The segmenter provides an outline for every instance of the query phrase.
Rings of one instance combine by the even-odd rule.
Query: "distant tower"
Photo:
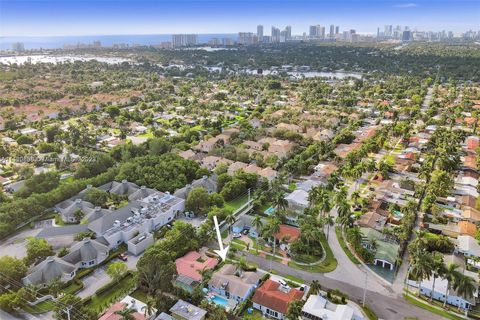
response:
[[[291,38],[291,34],[292,34],[291,30],[291,26],[286,26],[285,31],[285,36],[286,40],[290,40]]]
[[[271,42],[274,43],[279,43],[280,41],[280,33],[281,35],[280,29],[275,27],[276,26],[272,26],[271,33]]]
[[[332,38],[334,37],[334,33],[335,27],[334,25],[330,25],[330,28],[329,37]]]
[[[309,37],[314,38],[318,36],[317,33],[317,26],[312,25],[312,26],[309,27]]]
[[[339,26],[336,26],[335,29],[335,35],[338,35],[339,33]]]
[[[262,42],[264,34],[264,29],[263,25],[257,25],[257,33],[258,41],[261,42]]]

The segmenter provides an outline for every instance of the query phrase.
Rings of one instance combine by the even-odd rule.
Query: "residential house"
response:
[[[205,156],[200,162],[201,167],[206,168],[209,170],[214,170],[218,165],[223,164],[227,165],[228,166],[233,163],[233,161],[228,159],[215,156]]]
[[[176,303],[169,311],[175,319],[182,320],[202,320],[206,318],[207,311],[180,299]]]
[[[234,175],[237,171],[245,168],[248,166],[247,164],[242,162],[237,161],[233,163],[228,167],[227,173],[230,175]]]
[[[318,320],[322,319],[335,320],[360,320],[364,317],[357,317],[354,312],[354,309],[350,306],[346,304],[336,304],[332,303],[323,297],[319,295],[315,295],[311,294],[308,298],[302,309],[301,318],[305,320]]]
[[[87,268],[95,266],[101,263],[108,257],[110,249],[106,245],[102,244],[97,241],[86,238],[70,247],[68,254],[62,257],[63,260],[73,265],[77,268]]]
[[[94,205],[81,199],[76,199],[74,200],[68,199],[55,206],[55,210],[59,213],[63,221],[69,223],[73,223],[78,222],[86,216],[90,215],[94,209]]]
[[[434,280],[435,284],[433,295],[433,299],[443,302],[447,299],[447,303],[456,307],[466,310],[471,309],[471,307],[476,305],[476,299],[478,296],[478,284],[474,284],[476,288],[473,297],[467,299],[457,293],[456,289],[450,288],[447,297],[447,291],[448,281],[441,277],[435,277],[431,276],[429,279],[425,279],[420,282],[420,293],[428,297],[432,296],[432,291]],[[413,280],[408,280],[408,285],[418,288],[418,283]]]
[[[26,277],[22,278],[22,282],[26,285],[32,284],[33,285],[46,285],[53,281],[53,280],[58,279],[63,282],[67,282],[73,279],[75,276],[77,268],[72,264],[60,258],[53,256],[51,256],[46,258],[46,259],[30,269]]]
[[[458,235],[455,253],[461,254],[465,257],[468,264],[479,269],[480,265],[476,260],[480,257],[480,246],[475,238],[471,236],[467,235],[459,236]]]
[[[365,238],[362,240],[362,244],[366,249],[374,251],[374,259],[373,264],[388,269],[393,270],[396,264],[399,249],[399,245],[395,242],[387,238],[380,232],[376,230],[368,228],[361,228],[361,231]],[[376,248],[372,247],[372,242],[376,242]]]
[[[238,270],[233,264],[226,264],[218,271],[213,274],[210,281],[208,283],[208,289],[220,295],[238,302],[241,302],[248,298],[258,285],[262,275],[257,271],[244,271]]]
[[[125,299],[120,302],[114,304],[109,307],[102,315],[98,320],[120,320],[125,319],[121,315],[114,313],[124,309],[133,309],[134,311],[131,315],[133,320],[148,320],[141,309],[141,306],[136,306],[137,302],[133,298],[134,304],[130,301],[124,301]]]
[[[217,191],[217,175],[215,174],[210,175],[212,176],[206,176],[206,175],[199,179],[194,180],[191,184],[187,184],[185,187],[178,189],[175,191],[174,196],[184,199],[187,199],[188,195],[192,189],[197,188],[201,188],[205,189],[208,193],[213,193]]]
[[[175,260],[177,275],[175,283],[190,292],[192,291],[195,286],[199,284],[202,280],[201,272],[204,270],[212,270],[218,264],[218,260],[213,258],[208,257],[204,254],[199,254],[201,253],[195,251],[191,251],[186,254],[182,257]]]
[[[256,238],[261,234],[261,230],[257,230],[253,225],[252,223],[253,219],[253,216],[247,215],[241,215],[233,225],[232,228],[232,232],[235,233],[241,233],[246,230],[248,231],[248,235],[251,237]],[[263,225],[266,225],[266,220],[262,219]]]
[[[252,298],[253,308],[259,310],[265,316],[281,320],[286,319],[289,304],[294,301],[302,299],[305,292],[288,286],[283,285],[268,278],[256,291]]]

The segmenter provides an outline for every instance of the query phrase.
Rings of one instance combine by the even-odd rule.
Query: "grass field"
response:
[[[244,195],[244,196],[238,198],[230,201],[227,201],[225,204],[225,208],[230,211],[233,212],[234,212],[248,201],[248,195]]]
[[[417,299],[410,296],[411,295],[404,294],[404,298],[410,303],[421,308],[431,312],[448,319],[456,320],[465,319],[461,317],[454,315],[443,310],[437,308],[425,302],[417,300]]]
[[[343,237],[342,232],[340,227],[335,227],[335,232],[340,245],[347,256],[354,264],[360,264],[360,262],[355,256],[349,249]]]
[[[328,244],[326,237],[322,235],[321,239],[321,243],[326,255],[325,259],[321,263],[311,266],[307,266],[301,265],[293,261],[289,262],[290,267],[311,272],[326,273],[331,272],[336,269],[337,265],[337,261],[334,256],[332,251]]]

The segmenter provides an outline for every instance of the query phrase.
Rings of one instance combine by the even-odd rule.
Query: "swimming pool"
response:
[[[225,308],[228,306],[228,300],[225,299],[225,298],[215,295],[210,300],[210,301]]]
[[[276,208],[270,207],[263,212],[268,215],[272,215],[274,213],[275,209]]]

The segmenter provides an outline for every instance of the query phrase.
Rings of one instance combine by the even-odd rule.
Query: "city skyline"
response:
[[[462,0],[452,3],[445,1],[360,1],[350,0],[339,3],[304,1],[281,1],[277,2],[265,0],[253,2],[248,0],[231,2],[203,0],[159,1],[140,0],[134,3],[130,1],[70,1],[66,3],[54,0],[36,1],[15,1],[5,0],[0,5],[0,36],[70,36],[93,35],[125,35],[191,33],[219,33],[256,32],[256,25],[264,25],[264,34],[269,33],[271,25],[282,29],[287,25],[292,27],[291,33],[297,35],[309,32],[309,26],[319,24],[325,26],[328,34],[330,25],[341,26],[343,30],[354,29],[359,33],[375,35],[378,27],[383,28],[384,25],[408,25],[414,30],[464,32],[471,29],[479,30],[480,6],[479,2]]]

